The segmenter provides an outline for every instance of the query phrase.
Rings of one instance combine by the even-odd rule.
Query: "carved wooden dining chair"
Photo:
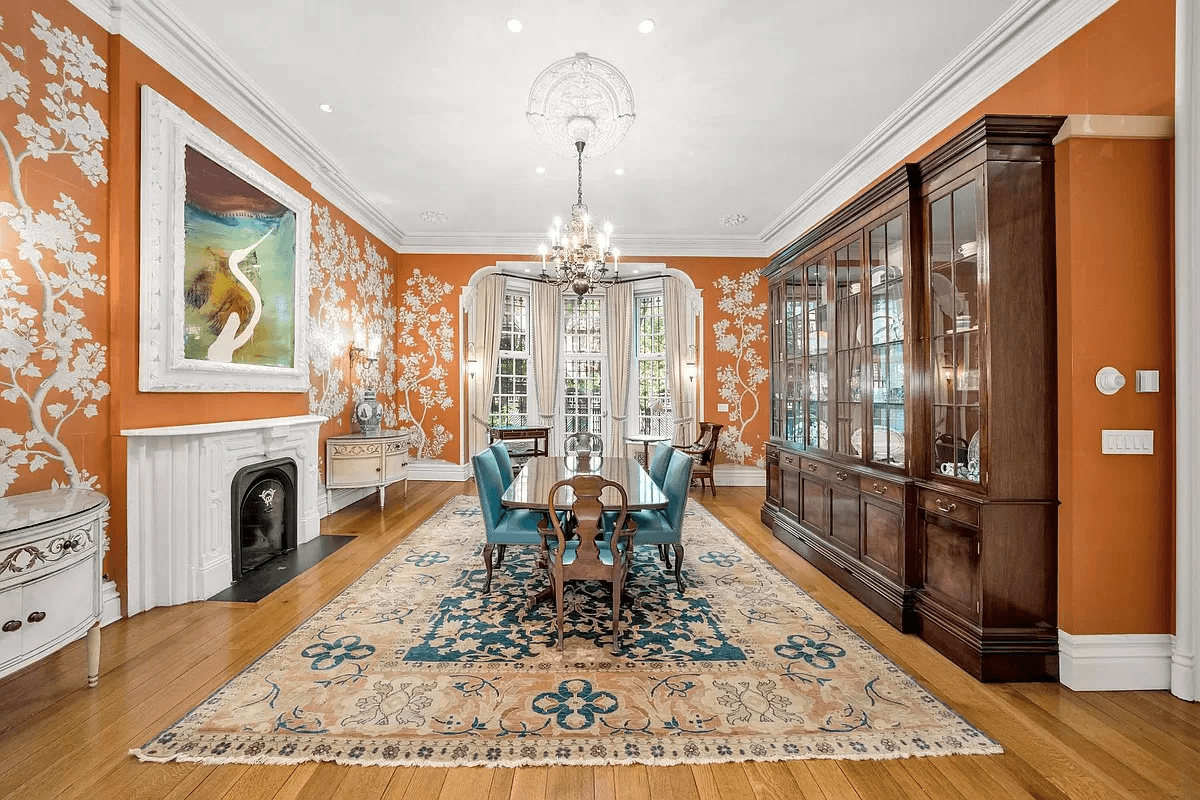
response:
[[[555,597],[558,638],[557,649],[562,651],[564,639],[564,583],[569,580],[597,580],[609,582],[612,587],[612,601],[613,653],[620,651],[620,611],[623,589],[633,557],[632,543],[637,529],[628,513],[628,498],[623,486],[597,475],[576,475],[553,485],[548,500],[550,515],[538,524],[548,551],[548,565]],[[611,503],[609,508],[617,512],[613,535],[604,540],[602,518],[606,507],[600,495],[611,486],[619,498],[619,504]],[[569,507],[559,505],[556,500],[559,490],[568,487],[574,495]]]
[[[581,451],[585,451],[597,456],[602,454],[603,444],[601,437],[591,432],[584,431],[574,433],[567,436],[564,442],[564,451],[568,456]]]
[[[710,422],[701,422],[697,440],[691,444],[684,446],[676,446],[677,449],[691,457],[695,461],[692,473],[692,478],[699,481],[703,495],[705,481],[707,481],[713,495],[716,495],[715,484],[713,472],[719,435],[724,425]]]

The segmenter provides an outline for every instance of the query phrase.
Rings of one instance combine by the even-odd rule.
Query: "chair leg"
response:
[[[507,544],[500,544],[497,551],[496,566],[500,566],[503,562],[506,552]]]
[[[671,568],[670,549],[667,544],[660,544],[659,547],[664,565],[664,569],[668,570]]]
[[[556,570],[554,574],[554,585],[556,609],[556,620],[558,636],[557,649],[561,652],[564,648],[564,585],[562,573]]]
[[[612,652],[615,655],[620,653],[620,612],[623,584],[622,576],[618,574],[614,574],[612,581],[613,608],[612,631],[613,629]]]
[[[681,569],[682,557],[684,550],[683,545],[677,543],[672,545],[675,555],[675,567],[674,569],[679,593],[683,595],[684,589],[681,576]]]
[[[717,494],[715,486],[715,479],[713,475],[708,476],[708,480],[712,494],[715,497]]]
[[[483,551],[486,567],[486,575],[485,584],[483,590],[484,595],[490,593],[490,587],[492,579],[493,565],[492,556],[495,546],[489,543],[485,545]]]

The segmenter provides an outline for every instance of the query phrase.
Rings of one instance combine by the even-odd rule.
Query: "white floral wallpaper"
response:
[[[453,436],[436,418],[436,411],[453,408],[454,402],[447,385],[448,369],[454,358],[454,342],[453,313],[442,304],[454,287],[450,284],[416,269],[406,283],[407,287],[398,316],[397,345],[406,349],[397,356],[398,368],[396,388],[400,401],[399,413],[402,419],[410,419],[420,432],[420,442],[416,445],[415,458],[428,458],[438,456]]]
[[[310,271],[310,291],[309,340],[312,381],[309,392],[309,412],[338,419],[359,388],[374,388],[384,408],[384,426],[396,428],[401,418],[395,402],[397,359],[394,346],[397,318],[393,295],[394,276],[390,265],[366,235],[360,244],[341,221],[332,219],[328,207],[314,205],[314,237]],[[351,366],[348,356],[349,347],[358,329],[368,335],[378,333],[383,343],[378,361],[372,368],[359,361]]]
[[[90,42],[33,11],[31,33],[39,45],[37,51],[28,51],[7,35],[18,20],[0,19],[0,103],[16,114],[13,129],[0,131],[7,194],[0,194],[0,396],[9,405],[2,414],[6,427],[0,427],[0,494],[5,494],[19,476],[57,465],[66,478],[49,480],[50,486],[97,487],[97,477],[88,473],[68,446],[67,428],[80,416],[88,420],[100,414],[100,402],[110,393],[106,375],[107,347],[93,340],[95,321],[83,310],[89,296],[104,296],[106,276],[97,266],[100,237],[73,197],[61,191],[47,203],[39,202],[49,166],[69,160],[92,188],[108,182],[103,143],[110,136],[101,113],[91,100],[107,105],[107,67]]]
[[[759,351],[766,337],[765,319],[767,304],[754,302],[754,290],[762,279],[758,270],[751,270],[735,278],[723,274],[715,283],[721,294],[716,307],[721,315],[714,326],[715,346],[718,352],[731,354],[732,363],[721,364],[717,369],[718,398],[729,405],[728,423],[720,433],[718,448],[730,461],[741,464],[761,462],[765,455],[744,440],[743,435],[760,410],[759,386],[768,378],[768,370]]]

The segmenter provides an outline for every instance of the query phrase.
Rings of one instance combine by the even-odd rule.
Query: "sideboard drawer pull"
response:
[[[888,486],[882,485],[876,482],[877,483],[873,483],[873,491],[877,494],[882,495],[886,494]]]
[[[22,622],[19,620],[8,620],[2,627],[2,632],[14,632],[18,630],[22,627]]]
[[[834,476],[840,481],[844,481],[848,478],[848,473],[841,471],[837,471]]]
[[[811,472],[816,472],[818,468],[819,467],[815,464],[811,464],[811,463],[807,465],[807,469]]]
[[[42,611],[36,611],[31,613],[28,617],[28,623],[38,623],[46,619],[46,612]]]
[[[958,506],[952,502],[947,504],[940,498],[935,499],[935,506],[944,513],[948,513],[953,512]]]

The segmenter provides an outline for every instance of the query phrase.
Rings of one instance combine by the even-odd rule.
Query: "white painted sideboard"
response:
[[[109,501],[103,494],[85,489],[58,489],[0,498],[0,677],[9,674],[87,634],[87,686],[97,686],[99,675],[102,566]]]
[[[360,433],[329,437],[326,441],[326,489],[374,487],[378,490],[380,508],[384,507],[386,485],[404,480],[404,494],[407,495],[407,485],[410,437],[407,432],[382,430],[377,434],[366,434]]]

